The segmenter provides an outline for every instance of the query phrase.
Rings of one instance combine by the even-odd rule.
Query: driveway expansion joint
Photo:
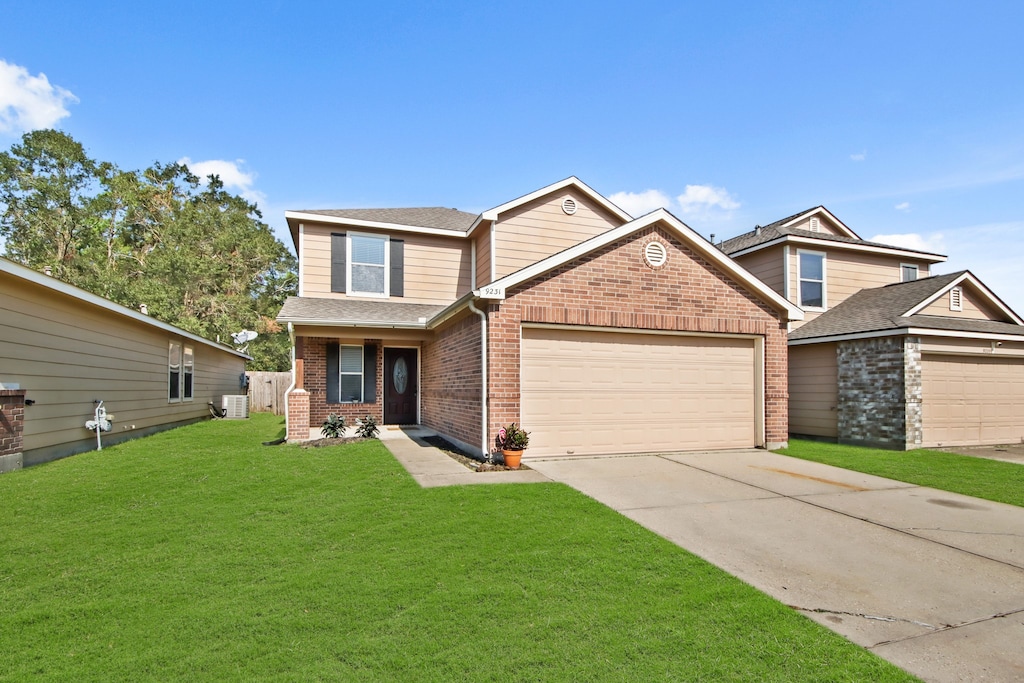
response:
[[[903,638],[882,641],[871,646],[868,649],[896,643],[900,643],[917,639],[938,633],[959,629],[1020,614],[1024,614],[1024,608],[1018,609],[986,616],[956,624],[946,624],[936,629],[932,632],[913,635]]]

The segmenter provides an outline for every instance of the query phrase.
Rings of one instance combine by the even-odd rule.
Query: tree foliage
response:
[[[24,134],[22,141],[0,156],[0,234],[5,240],[5,256],[36,270],[50,266],[55,277],[134,309],[145,303],[151,316],[210,339],[228,340],[230,333],[253,328],[261,335],[248,345],[254,370],[286,370],[289,366],[287,333],[273,320],[285,297],[296,293],[296,260],[272,232],[255,205],[227,191],[215,175],[203,182],[181,164],[156,164],[142,171],[125,171],[108,162],[91,160],[80,143],[60,131],[44,130]]]

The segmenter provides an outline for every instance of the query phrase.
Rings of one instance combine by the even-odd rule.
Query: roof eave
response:
[[[462,230],[409,225],[365,220],[294,211],[286,211],[285,215],[290,225],[292,220],[305,222],[314,222],[363,228],[436,235],[463,238],[467,236],[467,232]]]
[[[789,242],[817,246],[822,248],[829,247],[849,250],[908,257],[933,263],[945,262],[948,258],[944,255],[905,249],[897,247],[881,247],[872,245],[856,244],[802,236],[803,235],[782,235],[774,239],[729,253],[730,257],[735,258]]]
[[[839,334],[788,340],[788,346],[794,346],[873,338],[888,336],[921,336],[966,338],[990,341],[1024,341],[1024,329],[1020,335],[1005,333],[983,332],[975,332],[906,326],[891,329]]]

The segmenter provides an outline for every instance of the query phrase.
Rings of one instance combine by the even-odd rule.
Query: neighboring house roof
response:
[[[447,306],[441,305],[420,304],[386,301],[375,301],[306,297],[288,297],[276,319],[281,322],[310,325],[349,326],[395,328],[424,328],[427,321]]]
[[[849,248],[867,248],[871,250],[911,254],[933,262],[946,261],[946,256],[933,253],[864,240],[844,225],[823,207],[818,207],[792,215],[768,225],[723,241],[719,246],[722,251],[734,257],[788,241],[805,242],[830,242]],[[791,225],[814,213],[821,213],[828,216],[830,220],[839,225],[849,235],[837,235],[794,228]]]
[[[639,218],[580,243],[502,278],[488,286],[508,289],[552,270],[562,265],[660,221],[673,231],[684,241],[722,270],[733,277],[778,310],[785,313],[788,320],[802,320],[804,316],[802,309],[788,301],[723,253],[703,237],[665,209],[658,209]]]
[[[460,211],[454,208],[434,207],[424,207],[420,208],[379,208],[357,209],[302,210],[288,213],[296,213],[322,217],[347,219],[363,223],[382,224],[394,226],[422,227],[466,232],[477,218],[477,214]]]
[[[0,272],[4,272],[85,303],[97,306],[111,312],[175,335],[189,339],[248,360],[252,358],[224,344],[212,341],[151,317],[75,286],[16,263],[0,256]]]
[[[1024,336],[1024,326],[1020,318],[968,271],[961,271],[903,283],[898,283],[857,292],[833,308],[790,333],[788,338],[791,343],[818,343],[837,339],[909,333],[911,329],[921,331],[929,330],[967,333]],[[916,313],[952,288],[966,282],[971,283],[986,301],[1005,314],[1009,322],[929,315]]]

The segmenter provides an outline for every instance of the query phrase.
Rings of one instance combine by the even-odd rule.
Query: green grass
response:
[[[789,447],[775,452],[782,454],[910,483],[1024,507],[1024,465],[924,449],[909,451],[895,451],[825,443],[806,440],[791,440]]]
[[[310,450],[259,445],[280,433],[280,418],[258,414],[248,421],[206,422],[0,477],[0,680],[109,681],[396,680],[454,681],[629,680],[841,681],[910,680],[907,674],[568,487],[555,484],[507,485],[420,489],[378,441]]]

